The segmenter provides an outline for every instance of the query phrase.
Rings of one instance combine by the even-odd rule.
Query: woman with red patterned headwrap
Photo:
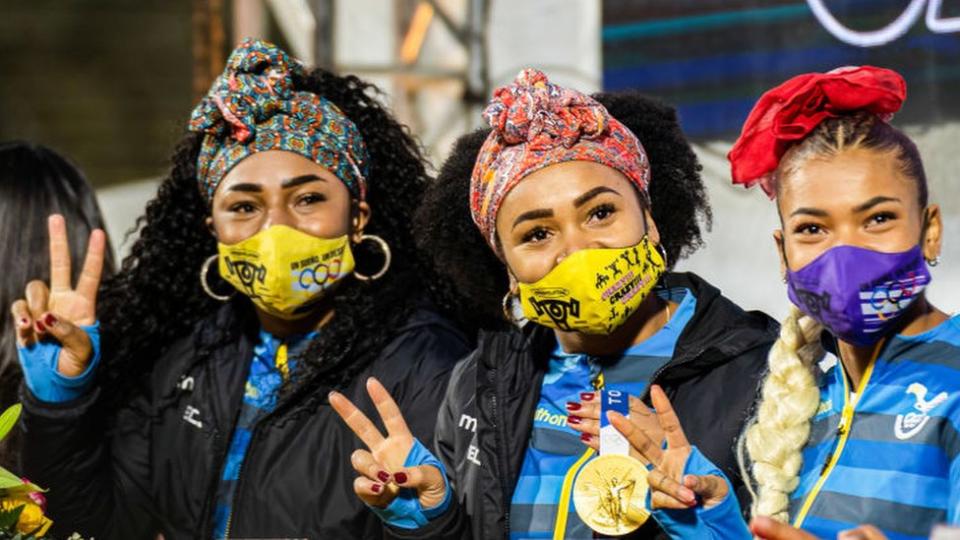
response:
[[[745,312],[696,275],[668,271],[672,262],[697,245],[699,209],[706,208],[699,167],[670,107],[634,94],[590,96],[552,83],[538,70],[523,70],[514,83],[497,90],[483,115],[491,127],[479,146],[459,145],[438,181],[457,184],[440,204],[473,223],[466,231],[450,220],[431,220],[461,232],[459,243],[477,242],[484,251],[460,262],[464,281],[472,274],[502,274],[508,283],[504,314],[523,326],[482,334],[478,349],[454,371],[441,412],[433,449],[404,437],[403,420],[381,388],[370,388],[389,434],[384,436],[342,396],[331,396],[331,403],[370,447],[353,454],[358,477],[355,491],[384,518],[394,536],[402,538],[543,538],[592,539],[613,529],[632,538],[655,538],[664,535],[652,519],[641,525],[635,510],[644,515],[643,464],[631,459],[642,472],[639,481],[612,469],[608,487],[594,481],[592,474],[614,459],[640,455],[605,443],[609,429],[599,427],[610,397],[631,395],[629,412],[645,426],[655,422],[643,400],[670,394],[678,417],[691,426],[689,438],[729,474],[735,487],[741,487],[732,446],[746,418],[777,325],[764,314]],[[668,478],[659,472],[647,479],[653,484]],[[684,505],[694,504],[695,491],[688,490]],[[499,262],[493,269],[485,263],[490,253]]]

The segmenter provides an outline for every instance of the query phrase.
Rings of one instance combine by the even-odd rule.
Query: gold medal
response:
[[[604,535],[619,536],[632,532],[645,523],[650,515],[646,507],[646,497],[649,489],[647,480],[648,470],[639,460],[626,455],[601,455],[601,456],[587,463],[578,474],[573,487],[574,506],[581,520],[593,530]]]

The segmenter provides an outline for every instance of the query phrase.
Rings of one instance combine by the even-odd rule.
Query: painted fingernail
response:
[[[582,407],[580,403],[572,402],[567,402],[566,405],[567,410],[572,411],[579,411]]]
[[[582,392],[584,393],[580,393],[580,399],[583,401],[592,401],[594,398],[594,393],[590,392]]]
[[[688,503],[696,503],[696,497],[694,493],[690,490],[686,488],[681,488],[680,491],[681,494]]]
[[[583,420],[579,417],[574,415],[570,415],[567,420],[568,424],[577,425],[581,424]]]
[[[29,320],[25,318],[21,318],[19,322],[20,322],[20,326],[21,326],[25,327],[29,325]]]
[[[48,326],[51,327],[57,324],[58,320],[57,319],[52,313],[48,313],[44,318],[43,323]]]
[[[588,443],[592,441],[593,436],[585,433],[580,434],[580,439],[584,442]]]
[[[381,471],[377,473],[377,477],[380,481],[385,483],[390,481],[390,476],[387,472],[383,471]]]
[[[380,492],[382,488],[381,484],[378,484],[376,483],[371,486],[371,490],[375,493],[380,493]]]
[[[38,320],[35,323],[36,329],[40,332],[46,332],[46,327],[43,322],[44,321]]]
[[[404,484],[407,482],[408,478],[406,474],[407,473],[399,472],[394,474],[394,479],[397,484]]]

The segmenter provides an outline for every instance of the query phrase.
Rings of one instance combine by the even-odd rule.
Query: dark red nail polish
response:
[[[592,401],[595,395],[591,392],[582,392],[584,393],[580,393],[580,399],[583,401]]]
[[[51,313],[48,313],[44,318],[43,322],[46,326],[50,327],[56,325],[58,321],[56,317]]]
[[[385,483],[389,481],[390,477],[388,473],[384,471],[381,471],[377,473],[377,477],[380,481]]]
[[[580,403],[572,402],[567,402],[566,405],[567,410],[572,411],[577,411],[581,409],[582,407]]]
[[[587,442],[588,443],[592,440],[592,436],[588,434],[584,433],[580,434],[580,438],[583,442]]]
[[[20,325],[23,326],[27,326],[29,323],[28,319],[24,318],[21,318],[20,321]]]
[[[399,472],[394,474],[394,478],[397,484],[404,484],[407,482],[408,478],[406,474],[402,472]]]
[[[39,320],[38,319],[35,323],[35,324],[37,331],[42,332],[46,332],[46,328],[43,322]]]
[[[379,484],[374,484],[371,486],[371,490],[375,493],[380,493],[382,486]]]
[[[567,420],[568,424],[577,425],[581,424],[582,420],[580,417],[574,415],[570,415]]]

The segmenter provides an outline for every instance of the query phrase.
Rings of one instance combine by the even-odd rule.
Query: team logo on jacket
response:
[[[927,400],[928,390],[924,384],[914,382],[906,389],[906,393],[913,395],[915,399],[915,403],[913,407],[917,412],[912,411],[906,414],[901,414],[897,416],[894,429],[895,436],[900,440],[906,440],[911,438],[921,431],[930,419],[929,412],[947,400],[950,395],[946,392],[942,392]]]

